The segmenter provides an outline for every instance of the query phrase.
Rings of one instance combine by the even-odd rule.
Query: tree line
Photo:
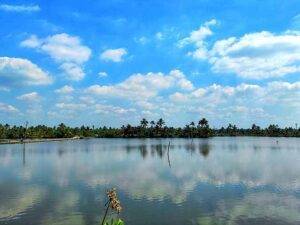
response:
[[[124,125],[120,128],[115,128],[103,126],[103,127],[86,126],[76,127],[69,127],[62,123],[57,126],[52,127],[41,125],[26,127],[28,126],[11,126],[7,124],[4,125],[0,124],[0,139],[22,139],[27,138],[31,139],[36,138],[71,138],[75,137],[80,138],[88,137],[109,138],[121,137],[128,138],[164,138],[168,137],[189,138],[206,138],[214,136],[261,136],[284,137],[300,137],[300,129],[296,127],[289,127],[281,128],[277,125],[272,124],[265,128],[262,128],[254,124],[253,124],[251,128],[238,128],[236,125],[230,124],[226,127],[222,127],[218,129],[211,128],[207,120],[203,118],[196,123],[192,122],[183,127],[172,127],[166,126],[165,122],[162,118],[157,121],[149,121],[143,118],[138,126]]]

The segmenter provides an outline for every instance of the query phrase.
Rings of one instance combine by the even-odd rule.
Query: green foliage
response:
[[[139,126],[133,126],[129,124],[120,128],[102,127],[97,128],[93,127],[84,126],[72,128],[62,123],[55,127],[50,127],[43,125],[33,126],[26,128],[23,126],[11,126],[7,124],[4,125],[0,124],[0,139],[21,139],[25,137],[32,139],[37,138],[61,138],[84,137],[114,138],[118,137],[131,138],[163,138],[167,137],[192,138],[207,138],[213,136],[256,136],[289,137],[300,137],[300,129],[291,127],[281,128],[277,125],[272,124],[265,128],[264,129],[254,124],[253,124],[251,128],[243,129],[245,128],[239,128],[233,124],[229,124],[226,128],[214,129],[210,128],[209,123],[204,117],[196,123],[192,122],[187,125],[183,128],[168,127],[163,119],[161,118],[157,121],[150,121],[142,119]]]
[[[107,221],[103,224],[106,225],[124,225],[125,224],[123,220],[119,219],[114,220],[114,219],[109,220],[111,221]]]

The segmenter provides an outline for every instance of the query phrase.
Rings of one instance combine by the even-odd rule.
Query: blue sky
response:
[[[296,0],[282,1],[226,1],[222,0],[148,1],[135,0],[79,1],[74,0],[30,1],[0,1],[0,123],[22,124],[27,120],[32,124],[41,124],[53,125],[63,122],[73,126],[79,125],[116,126],[129,123],[136,124],[145,116],[148,120],[156,120],[161,117],[170,125],[179,126],[206,116],[213,127],[225,126],[230,122],[245,128],[253,123],[263,126],[274,123],[284,126],[293,126],[300,121],[300,6]]]

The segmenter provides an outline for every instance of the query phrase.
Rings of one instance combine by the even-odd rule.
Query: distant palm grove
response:
[[[168,137],[197,138],[205,138],[215,136],[251,136],[294,137],[300,137],[300,130],[295,124],[295,128],[289,127],[281,128],[277,125],[270,125],[266,128],[261,128],[253,123],[252,127],[247,129],[239,128],[235,125],[230,124],[226,127],[222,127],[219,129],[210,128],[208,121],[204,118],[196,123],[192,122],[184,127],[180,128],[170,127],[166,126],[164,120],[160,119],[157,121],[147,121],[146,119],[142,119],[139,126],[135,126],[127,125],[120,128],[102,127],[97,128],[93,126],[93,127],[84,126],[78,127],[69,127],[62,123],[54,127],[49,127],[44,125],[32,126],[11,126],[7,124],[5,125],[0,124],[0,139],[21,139],[28,138],[26,139],[43,138],[71,138],[75,137],[80,138],[88,137],[109,138],[121,137],[128,138],[164,138]]]

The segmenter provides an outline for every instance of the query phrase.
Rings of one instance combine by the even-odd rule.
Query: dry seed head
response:
[[[122,209],[120,201],[118,200],[117,193],[115,188],[112,189],[107,191],[107,195],[109,199],[109,204],[112,210],[114,210],[118,213],[120,213]]]

